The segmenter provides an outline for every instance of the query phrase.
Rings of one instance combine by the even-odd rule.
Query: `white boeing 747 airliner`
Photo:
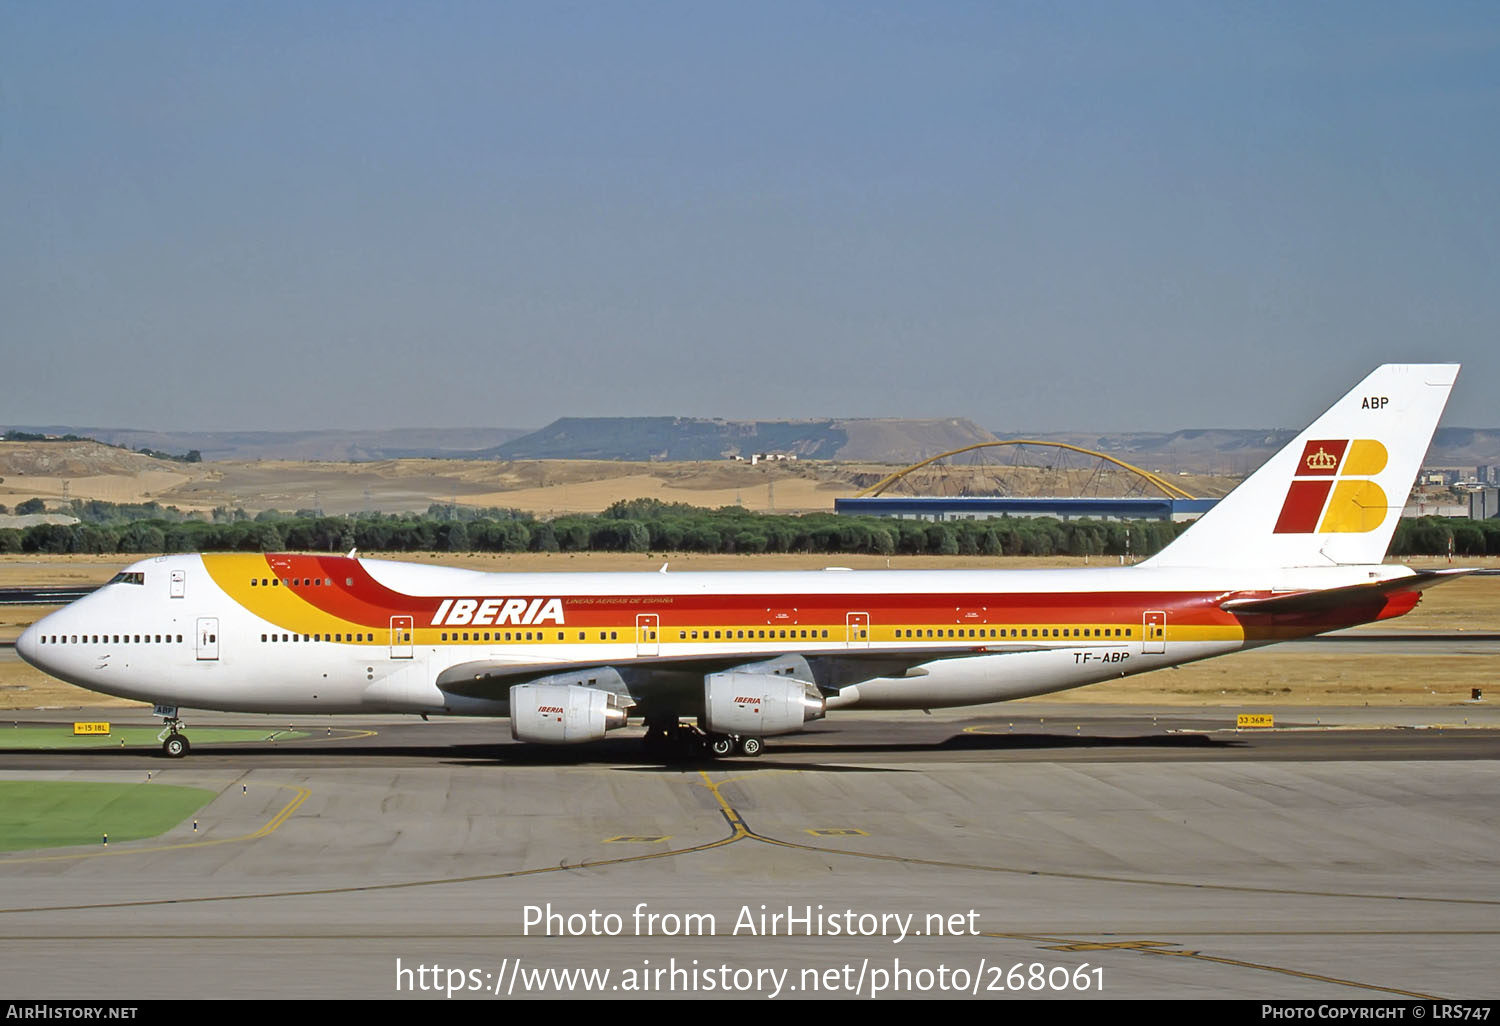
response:
[[[177,554],[138,561],[99,590],[30,626],[16,644],[21,657],[49,674],[95,691],[153,703],[166,722],[162,747],[171,757],[187,754],[178,707],[287,714],[390,713],[508,716],[515,739],[564,744],[600,739],[632,718],[643,721],[656,752],[700,746],[717,755],[759,753],[765,736],[789,733],[837,708],[914,709],[989,703],[1052,692],[1404,614],[1415,606],[1423,589],[1466,571],[1419,572],[1381,562],[1458,370],[1457,364],[1381,366],[1159,554],[1136,566],[1050,570],[861,571],[662,573],[490,573],[336,556],[287,554]]]

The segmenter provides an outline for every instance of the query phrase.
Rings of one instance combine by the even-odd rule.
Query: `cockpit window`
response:
[[[119,572],[106,583],[111,584],[120,583],[138,585],[144,585],[144,572]]]

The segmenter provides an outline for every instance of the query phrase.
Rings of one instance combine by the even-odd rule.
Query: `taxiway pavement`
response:
[[[0,777],[186,783],[220,792],[197,818],[152,841],[0,855],[0,990],[14,997],[443,997],[456,981],[463,996],[850,996],[883,985],[888,996],[1080,996],[1198,998],[1492,997],[1500,936],[1500,715],[1483,703],[1445,708],[1278,710],[1275,732],[1236,731],[1225,709],[1147,711],[1056,702],[922,715],[851,713],[806,734],[771,740],[762,759],[651,764],[630,736],[565,751],[510,744],[505,721],[337,720],[300,742],[199,747],[182,762],[129,751],[0,752]],[[268,722],[266,717],[203,716],[202,723]],[[597,973],[561,981],[559,971]]]

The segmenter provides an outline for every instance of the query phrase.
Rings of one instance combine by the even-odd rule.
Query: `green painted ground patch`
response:
[[[207,789],[150,783],[121,784],[65,781],[0,781],[0,852],[77,845],[100,845],[106,833],[111,844],[155,836],[177,825],[216,796],[216,792]]]
[[[159,748],[161,743],[158,739],[161,729],[157,726],[115,726],[109,735],[73,735],[71,724],[50,726],[26,726],[7,728],[0,726],[0,749],[42,749],[120,747],[137,747],[143,746]],[[184,733],[192,746],[217,743],[299,739],[310,736],[304,732],[255,728],[191,728]]]

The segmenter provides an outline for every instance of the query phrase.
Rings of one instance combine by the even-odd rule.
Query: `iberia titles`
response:
[[[548,623],[561,625],[565,622],[562,600],[558,598],[493,598],[483,599],[444,599],[430,622],[430,626],[445,626],[534,625]]]

